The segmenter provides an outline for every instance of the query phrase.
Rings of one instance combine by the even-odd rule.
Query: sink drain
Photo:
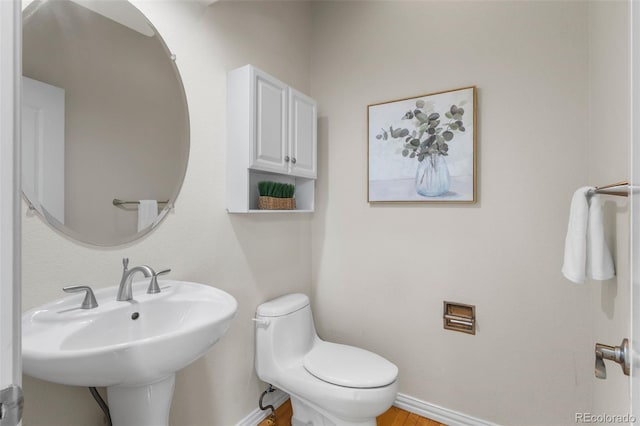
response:
[[[133,320],[137,320],[139,318],[140,314],[138,312],[134,312],[131,316],[132,321]]]

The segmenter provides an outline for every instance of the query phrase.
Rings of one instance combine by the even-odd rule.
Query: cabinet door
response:
[[[292,88],[289,88],[289,133],[291,164],[291,174],[303,177],[316,178],[317,174],[317,106],[316,101]]]
[[[255,118],[254,129],[255,129],[252,160],[252,168],[283,173],[288,171],[289,159],[287,151],[287,86],[283,83],[265,73],[254,68],[253,84],[255,84]]]

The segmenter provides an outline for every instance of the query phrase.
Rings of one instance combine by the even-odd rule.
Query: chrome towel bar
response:
[[[112,203],[113,203],[114,206],[120,206],[130,204],[138,204],[141,202],[137,201],[132,201],[122,200],[115,198],[114,198]],[[158,204],[165,204],[169,203],[168,199],[167,201],[158,201]]]
[[[591,191],[590,190],[590,194],[598,194],[619,196],[628,197],[630,190],[630,186],[628,181],[622,181],[616,183],[604,186],[598,187]]]

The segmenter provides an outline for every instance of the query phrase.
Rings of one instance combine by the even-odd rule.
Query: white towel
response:
[[[602,206],[598,195],[589,196],[589,192],[593,187],[581,187],[574,193],[571,204],[568,228],[565,243],[565,252],[562,272],[567,279],[576,283],[584,283],[586,276],[598,280],[608,280],[615,275],[612,257],[604,236],[604,228],[602,218]]]
[[[138,231],[141,231],[148,227],[152,225],[156,219],[158,215],[158,205],[157,200],[139,200],[138,211]]]

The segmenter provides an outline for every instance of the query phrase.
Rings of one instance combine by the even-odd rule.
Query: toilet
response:
[[[260,379],[290,394],[293,411],[292,426],[376,426],[376,417],[391,407],[396,397],[398,368],[393,364],[377,354],[355,347],[322,341],[316,333],[309,300],[305,294],[288,294],[259,305],[256,311],[256,339],[255,370]]]

